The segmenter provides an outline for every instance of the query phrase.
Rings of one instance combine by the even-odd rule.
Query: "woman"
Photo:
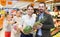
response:
[[[22,12],[23,11],[19,10],[16,12],[16,16],[13,17],[14,24],[13,25],[13,33],[14,37],[20,37],[19,25],[20,26],[21,25],[22,17]]]
[[[33,6],[29,5],[28,7],[27,5],[27,14],[22,17],[23,21],[22,27],[23,29],[21,31],[21,37],[33,37],[33,34],[32,33],[28,34],[24,34],[24,31],[23,30],[26,25],[30,25],[32,28],[35,22],[35,18],[36,18],[34,13],[33,15],[34,10]]]
[[[12,18],[12,16],[8,14],[7,15],[7,16],[5,20],[4,19],[4,23],[5,33],[5,37],[11,37],[11,27],[13,23]]]

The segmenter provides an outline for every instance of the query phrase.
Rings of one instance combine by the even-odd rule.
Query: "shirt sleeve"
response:
[[[25,16],[23,16],[20,21],[19,26],[18,24],[19,29],[21,27],[23,27],[24,17]]]

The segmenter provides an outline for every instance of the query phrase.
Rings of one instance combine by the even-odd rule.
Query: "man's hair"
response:
[[[42,2],[38,3],[40,4],[44,4],[45,7],[46,5],[46,3]]]

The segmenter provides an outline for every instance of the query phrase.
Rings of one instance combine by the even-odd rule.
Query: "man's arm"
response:
[[[46,22],[44,23],[43,24],[42,29],[50,29],[54,27],[53,19],[52,19],[51,15],[48,15],[47,19],[48,18]]]

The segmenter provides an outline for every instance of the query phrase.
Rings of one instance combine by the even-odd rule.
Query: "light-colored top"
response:
[[[14,22],[17,22],[17,24],[13,24],[13,28],[15,26],[18,26],[18,28],[22,27],[22,21],[23,23],[22,17],[23,15],[20,17],[15,16],[13,19]]]
[[[12,24],[9,24],[7,20],[8,19],[5,19],[3,24],[4,24],[5,31],[10,32],[11,30]]]
[[[18,26],[20,24],[21,26],[22,21],[22,17],[17,17],[16,15],[13,19],[13,21],[18,23]]]
[[[30,25],[32,28],[34,24],[36,19],[35,15],[31,15],[33,16],[31,17],[27,14],[22,17],[23,23],[22,24],[23,26]]]

